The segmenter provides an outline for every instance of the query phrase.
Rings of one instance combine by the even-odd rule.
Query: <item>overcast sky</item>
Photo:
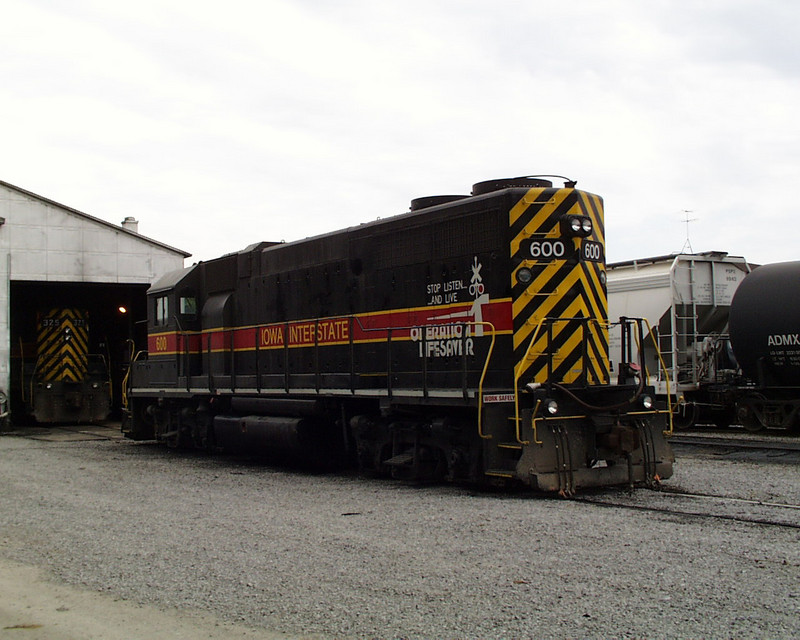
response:
[[[571,0],[563,2],[492,0],[233,0],[211,2],[204,0],[0,0],[0,179],[116,224],[131,215],[140,220],[139,233],[192,253],[191,261],[212,258],[262,240],[292,240],[404,212],[413,197],[469,192],[472,184],[487,179],[536,174],[563,174],[605,199],[608,262],[675,253],[689,244],[694,251],[721,250],[761,263],[799,259],[797,185],[800,172],[800,8],[798,0]]]

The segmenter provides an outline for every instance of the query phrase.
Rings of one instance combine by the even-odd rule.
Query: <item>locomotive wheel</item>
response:
[[[163,440],[168,448],[173,449],[177,449],[181,447],[180,434],[171,434],[163,438]]]
[[[737,415],[739,422],[747,431],[755,433],[764,430],[765,426],[760,420],[752,406],[748,404],[739,405]]]
[[[152,416],[147,409],[148,406],[146,402],[137,399],[133,399],[130,404],[123,423],[123,432],[126,432],[127,436],[134,440],[145,440],[154,438],[154,424]]]
[[[191,414],[191,431],[192,441],[194,448],[204,451],[209,452],[213,451],[214,446],[213,420],[209,408],[205,405],[201,404],[196,411]]]
[[[747,416],[743,418],[740,417],[741,425],[748,431],[754,433],[759,432],[765,429],[765,427],[757,417],[748,412]]]
[[[383,466],[391,466],[391,478],[401,481],[421,483],[440,483],[445,477],[448,469],[446,460],[443,454],[438,448],[421,446],[414,454],[410,448],[408,453],[398,455],[387,461],[383,461]]]

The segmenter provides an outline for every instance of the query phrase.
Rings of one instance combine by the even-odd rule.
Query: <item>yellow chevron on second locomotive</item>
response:
[[[87,372],[89,343],[88,326],[88,315],[86,311],[72,308],[56,308],[39,317],[37,341],[38,346],[37,377],[41,380],[49,382],[78,382],[83,380]]]

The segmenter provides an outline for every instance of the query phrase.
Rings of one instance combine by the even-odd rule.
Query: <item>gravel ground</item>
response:
[[[172,452],[153,445],[114,439],[51,441],[3,435],[0,440],[0,559],[39,568],[59,584],[74,585],[112,596],[115,601],[166,611],[191,611],[256,632],[256,637],[397,638],[790,638],[800,636],[800,528],[740,522],[687,514],[662,514],[640,508],[610,507],[560,499],[477,492],[461,487],[412,487],[390,481],[279,469],[246,461]],[[679,460],[669,486],[754,500],[800,505],[800,460],[797,454],[714,454],[688,448],[678,450]],[[627,500],[645,508],[658,494],[643,489]],[[609,490],[591,494],[606,499],[624,493]],[[789,511],[796,525],[800,527],[800,510]]]

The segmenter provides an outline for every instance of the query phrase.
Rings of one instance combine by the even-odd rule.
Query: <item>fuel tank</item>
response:
[[[745,375],[757,383],[769,386],[800,386],[800,261],[761,265],[746,276],[735,292],[731,305],[729,319],[729,332],[734,353]]]

